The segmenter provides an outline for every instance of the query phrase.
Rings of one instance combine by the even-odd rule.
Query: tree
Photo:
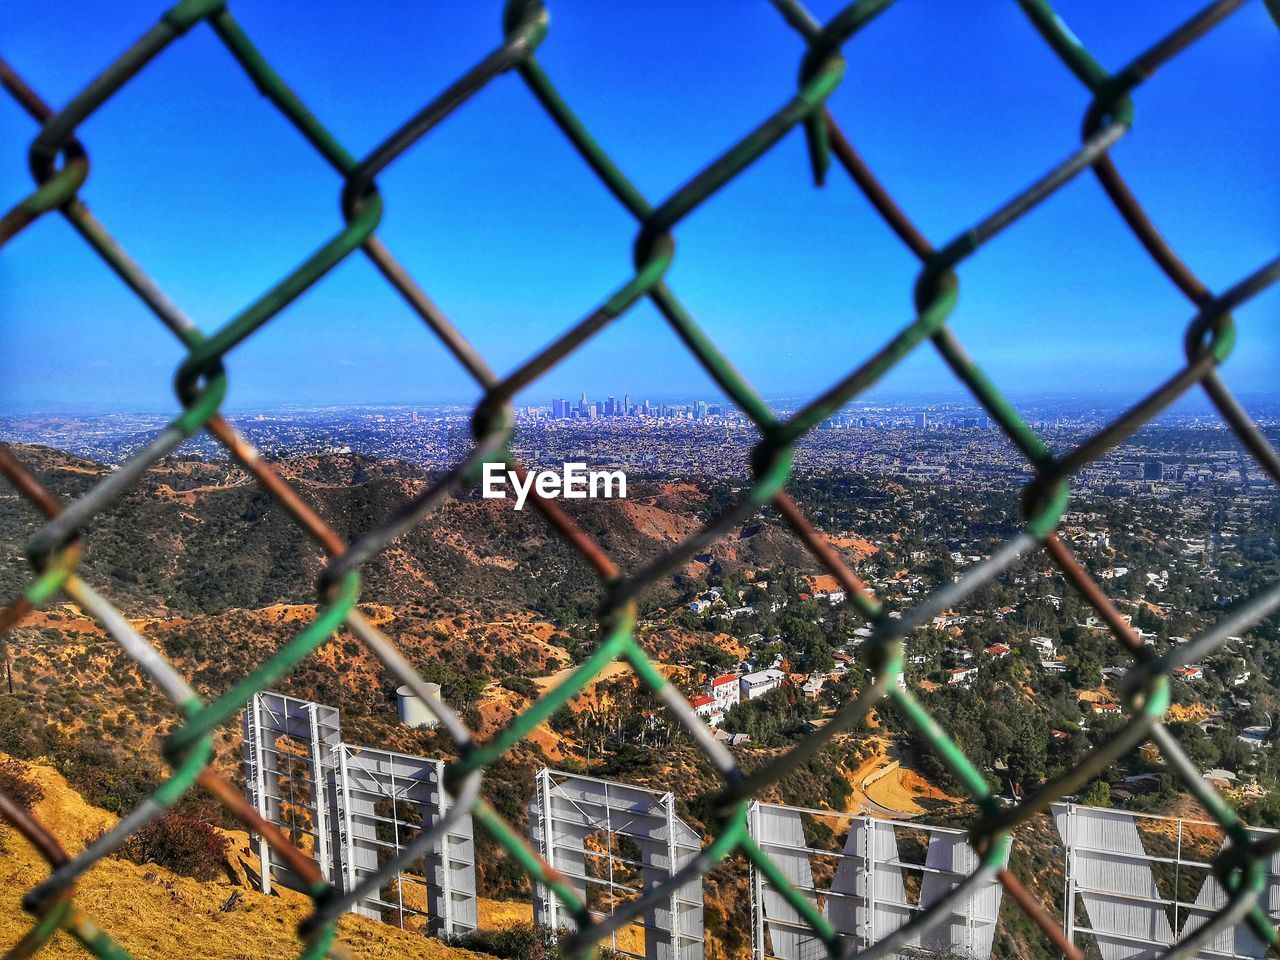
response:
[[[1091,806],[1105,807],[1110,806],[1110,787],[1107,781],[1099,779],[1092,783],[1082,797],[1082,803]]]
[[[1280,790],[1273,789],[1261,797],[1251,800],[1244,808],[1245,819],[1250,825],[1275,829],[1280,827]]]
[[[1049,727],[1044,714],[1024,704],[1016,704],[1005,719],[1013,736],[1006,758],[1010,777],[1026,789],[1044,780],[1047,757],[1047,746]]]
[[[1102,664],[1098,657],[1089,652],[1081,652],[1069,661],[1069,679],[1077,689],[1090,689],[1098,686],[1102,680]]]
[[[704,678],[708,680],[724,672],[736,663],[736,658],[727,650],[713,643],[702,641],[694,645],[690,651],[690,656],[693,661],[703,665]]]

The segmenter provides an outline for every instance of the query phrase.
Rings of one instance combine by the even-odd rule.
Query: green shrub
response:
[[[496,931],[477,931],[448,939],[450,945],[488,954],[506,960],[562,960],[563,955],[558,944],[559,936],[566,936],[569,931],[561,931],[560,935],[547,926],[538,924],[519,924]],[[620,956],[610,949],[601,947],[598,952],[599,960],[620,960]]]
[[[510,675],[503,677],[500,681],[501,686],[528,699],[535,699],[539,693],[539,687],[535,682],[523,676]]]

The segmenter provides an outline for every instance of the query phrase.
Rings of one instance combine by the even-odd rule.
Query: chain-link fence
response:
[[[553,892],[579,927],[563,946],[578,957],[680,885],[733,856],[745,857],[784,897],[833,956],[841,955],[838,937],[820,911],[791,885],[747,834],[746,809],[754,797],[887,700],[963,784],[979,812],[969,832],[981,866],[930,908],[861,955],[885,956],[937,921],[993,875],[1065,957],[1083,956],[1013,874],[1003,866],[1014,828],[1095,777],[1116,759],[1147,741],[1232,840],[1213,865],[1229,899],[1218,912],[1165,955],[1188,958],[1225,927],[1247,921],[1269,945],[1278,937],[1258,905],[1265,861],[1279,844],[1250,837],[1230,805],[1204,781],[1164,724],[1171,670],[1205,655],[1280,606],[1280,582],[1240,603],[1192,641],[1159,655],[1145,645],[1054,531],[1067,503],[1071,475],[1120,444],[1182,394],[1199,385],[1239,440],[1273,480],[1280,481],[1280,458],[1217,373],[1235,344],[1231,310],[1280,279],[1280,258],[1251,270],[1227,291],[1211,292],[1165,242],[1107,154],[1134,124],[1133,93],[1161,67],[1246,4],[1246,0],[1217,0],[1117,71],[1095,61],[1046,0],[1017,0],[1023,11],[1092,97],[1078,148],[1007,203],[937,248],[919,232],[862,160],[824,104],[845,72],[841,49],[892,5],[892,0],[858,0],[821,24],[795,0],[773,2],[805,44],[798,89],[784,105],[658,204],[644,198],[570,108],[536,58],[549,26],[542,0],[507,0],[498,46],[361,159],[351,156],[275,72],[222,0],[182,0],[62,109],[54,112],[8,64],[0,63],[0,81],[40,126],[28,153],[37,188],[0,220],[0,244],[56,210],[188,350],[174,381],[182,410],[146,447],[72,503],[57,501],[2,447],[0,470],[48,520],[26,544],[35,575],[28,591],[0,614],[3,632],[60,592],[96,619],[173,703],[183,722],[163,743],[171,775],[154,794],[80,854],[70,858],[42,825],[1,794],[0,810],[39,849],[52,873],[23,900],[36,922],[10,956],[30,956],[62,928],[100,957],[128,956],[75,902],[76,880],[199,782],[311,885],[314,910],[298,930],[304,958],[336,952],[335,920],[450,824],[449,816],[357,887],[340,895],[325,883],[314,863],[258,817],[235,788],[210,768],[213,732],[236,716],[255,692],[274,684],[344,625],[397,679],[433,705],[457,753],[446,774],[457,817],[467,812],[537,881]],[[640,569],[623,570],[551,501],[535,499],[539,512],[600,576],[599,639],[588,659],[487,742],[481,742],[429,691],[401,653],[357,608],[361,567],[497,459],[522,472],[507,448],[515,428],[511,398],[644,298],[650,299],[703,369],[759,430],[750,483],[741,499],[695,534]],[[76,130],[158,55],[193,29],[211,29],[263,94],[343,179],[343,224],[311,256],[223,326],[206,334],[163,294],[80,200],[90,157]],[[633,272],[581,320],[509,375],[499,377],[421,289],[376,233],[382,209],[376,176],[484,87],[508,73],[515,73],[605,187],[637,222]],[[218,413],[228,384],[221,360],[343,260],[359,250],[483,389],[473,420],[475,446],[448,474],[352,543],[345,543]],[[814,177],[823,180],[833,157],[920,262],[913,318],[879,349],[792,415],[781,420],[695,322],[665,278],[674,256],[673,229],[796,127],[804,130]],[[959,297],[958,267],[992,238],[1090,168],[1133,233],[1190,303],[1185,366],[1112,423],[1065,455],[1055,456],[966,352],[946,322]],[[898,617],[885,608],[812,526],[785,490],[797,441],[928,341],[1022,454],[1035,473],[1022,500],[1025,524],[993,553]],[[81,531],[156,463],[206,429],[330,558],[319,584],[315,621],[212,703],[200,700],[184,678],[76,573]],[[768,504],[775,508],[874,628],[865,656],[875,680],[824,726],[748,777],[649,658],[636,637],[636,596]],[[712,842],[672,878],[607,918],[595,919],[578,896],[480,796],[484,769],[569,701],[614,660],[622,660],[666,705],[721,777]],[[903,637],[1036,550],[1044,550],[1133,658],[1123,684],[1128,723],[1079,765],[1011,807],[1001,806],[985,778],[905,685]],[[1265,0],[1279,23],[1277,0]]]

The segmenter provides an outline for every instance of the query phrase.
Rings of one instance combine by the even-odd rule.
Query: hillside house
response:
[[[1240,731],[1237,738],[1252,749],[1257,750],[1267,745],[1270,739],[1270,727],[1265,725],[1249,726]]]
[[[744,675],[740,679],[740,693],[741,699],[750,700],[764,695],[780,687],[785,676],[782,670],[771,668]]]
[[[740,702],[740,694],[739,677],[732,674],[725,674],[712,679],[708,685],[707,693],[726,711],[732,706]]]
[[[713,697],[703,694],[692,698],[689,702],[695,714],[702,719],[712,728],[716,728],[723,722],[724,712],[719,703]]]
[[[1216,768],[1203,773],[1203,779],[1212,786],[1220,790],[1233,789],[1238,786],[1239,778],[1235,773],[1221,768]]]
[[[1038,653],[1041,658],[1048,659],[1053,658],[1056,652],[1056,647],[1051,638],[1041,636],[1029,638],[1028,642],[1033,649]]]

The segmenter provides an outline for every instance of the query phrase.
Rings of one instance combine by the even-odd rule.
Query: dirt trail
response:
[[[570,666],[550,675],[539,678],[534,678],[534,681],[544,693],[569,677],[578,667]],[[608,665],[595,675],[592,685],[629,672],[632,670],[629,664],[616,660]]]
[[[861,764],[850,778],[854,791],[849,800],[849,809],[856,809],[865,805],[873,814],[890,817],[901,816],[916,816],[926,813],[927,809],[916,801],[922,799],[960,802],[933,785],[915,771],[900,765],[882,773],[895,762],[887,755],[885,742],[878,739],[875,743],[875,753]]]

